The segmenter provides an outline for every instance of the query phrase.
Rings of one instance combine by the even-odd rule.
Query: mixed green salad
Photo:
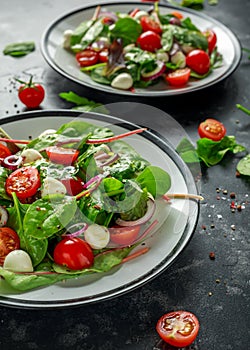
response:
[[[46,130],[38,137],[32,140],[14,140],[7,137],[1,138],[0,151],[0,275],[10,286],[18,291],[24,291],[92,273],[103,273],[124,262],[145,252],[149,249],[141,245],[144,239],[157,223],[153,218],[157,200],[167,192],[171,185],[170,175],[160,167],[151,164],[121,139],[136,133],[142,133],[146,129],[136,129],[116,136],[109,128],[95,125],[82,121],[73,121],[63,125],[57,130]],[[131,253],[134,248],[140,248]]]
[[[204,79],[216,68],[222,65],[222,57],[217,50],[217,35],[211,28],[198,29],[189,17],[185,17],[179,12],[173,10],[166,14],[161,14],[157,2],[153,6],[149,6],[147,10],[138,8],[131,9],[130,13],[113,12],[107,11],[98,6],[92,17],[80,23],[78,27],[73,30],[65,30],[64,35],[63,47],[74,55],[80,70],[85,74],[89,74],[93,81],[119,89],[133,91],[134,88],[146,88],[161,81],[166,81],[166,90],[170,86],[185,86],[192,79]]]

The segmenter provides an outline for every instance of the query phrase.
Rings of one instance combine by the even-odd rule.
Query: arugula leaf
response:
[[[92,25],[93,24],[93,20],[88,20],[83,22],[76,28],[71,36],[70,40],[70,44],[73,51],[74,51],[74,46],[77,44],[79,44],[82,38],[87,31]]]
[[[241,175],[250,176],[250,154],[247,154],[246,156],[239,161],[236,167],[237,170]]]
[[[4,48],[3,53],[5,55],[9,55],[15,57],[19,57],[24,56],[30,53],[35,50],[35,43],[31,41],[29,42],[22,42],[9,44]]]

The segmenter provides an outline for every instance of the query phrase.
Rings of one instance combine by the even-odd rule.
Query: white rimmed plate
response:
[[[126,293],[144,284],[165,270],[183,250],[191,238],[197,223],[199,212],[199,206],[196,201],[184,200],[174,200],[170,206],[163,201],[159,203],[156,216],[159,221],[158,229],[144,242],[150,249],[148,253],[116,268],[107,273],[95,274],[22,293],[18,293],[10,288],[4,280],[0,280],[0,304],[12,306],[30,308],[58,308],[78,305],[101,301]],[[1,119],[1,127],[10,135],[15,138],[24,139],[37,136],[46,129],[56,128],[69,121],[80,118],[91,123],[112,128],[115,134],[138,128],[138,126],[118,118],[95,113],[82,114],[78,112],[63,110],[28,112]],[[197,193],[196,183],[188,168],[169,143],[150,130],[140,134],[134,135],[126,138],[126,142],[133,146],[139,153],[153,164],[161,167],[169,173],[172,179],[172,184],[169,192],[180,193]]]
[[[41,50],[44,57],[48,64],[56,71],[71,80],[87,87],[110,93],[131,96],[139,96],[150,97],[178,95],[202,89],[217,83],[232,74],[239,64],[241,57],[241,47],[237,38],[231,30],[218,21],[200,12],[188,9],[176,8],[172,6],[159,4],[160,12],[163,14],[177,10],[182,13],[185,17],[190,17],[194,24],[203,31],[211,27],[216,33],[218,41],[217,44],[218,50],[223,56],[223,63],[222,67],[216,69],[207,77],[198,81],[194,81],[183,87],[176,88],[167,86],[163,81],[153,86],[146,88],[136,88],[134,92],[120,90],[101,84],[95,82],[86,74],[80,71],[73,54],[63,48],[62,44],[64,31],[68,29],[74,29],[83,21],[91,18],[98,3],[93,4],[93,5],[74,10],[68,13],[63,15],[50,24],[43,34],[41,42]],[[143,10],[149,8],[150,4],[123,2],[109,2],[101,4],[107,11],[120,12],[128,12],[132,9],[138,7]]]

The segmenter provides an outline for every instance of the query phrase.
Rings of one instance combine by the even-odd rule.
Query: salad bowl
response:
[[[171,202],[159,201],[155,214],[159,223],[141,245],[148,248],[148,252],[145,254],[100,274],[92,274],[57,283],[52,285],[23,292],[18,292],[8,285],[4,279],[0,279],[0,304],[12,306],[30,308],[58,308],[79,305],[101,301],[124,294],[146,283],[167,269],[181,253],[190,240],[195,229],[199,214],[199,203],[194,200],[189,200],[182,197]],[[57,110],[45,110],[24,113],[1,119],[1,127],[7,134],[16,139],[25,140],[36,137],[47,129],[57,129],[66,123],[76,120],[84,121],[102,127],[107,126],[113,131],[115,135],[136,129],[139,126],[119,118],[97,113],[82,113],[77,111]],[[135,134],[126,138],[126,142],[131,146],[143,157],[153,165],[161,167],[171,176],[171,184],[170,193],[192,194],[197,195],[198,191],[196,182],[190,170],[180,157],[171,143],[152,129],[147,129],[141,134]]]
[[[203,31],[211,29],[216,33],[218,51],[223,58],[222,65],[215,69],[207,76],[201,79],[193,79],[189,80],[188,84],[181,86],[172,86],[167,84],[163,79],[155,84],[147,87],[137,87],[125,90],[113,87],[93,80],[88,72],[82,72],[77,64],[75,56],[71,51],[64,48],[63,43],[64,32],[68,30],[74,31],[82,22],[91,19],[98,3],[73,10],[52,21],[44,32],[41,41],[41,50],[44,57],[48,64],[56,71],[65,77],[83,86],[113,94],[150,97],[178,95],[195,91],[206,88],[219,82],[231,75],[237,67],[241,58],[241,47],[237,38],[231,30],[221,23],[203,13],[185,8],[177,8],[170,5],[159,4],[159,10],[161,14],[165,15],[175,11],[179,11],[184,18],[190,18],[197,28]],[[108,13],[114,13],[119,12],[124,13],[128,13],[136,8],[147,11],[152,4],[138,2],[122,2],[106,2],[101,4],[101,8]]]

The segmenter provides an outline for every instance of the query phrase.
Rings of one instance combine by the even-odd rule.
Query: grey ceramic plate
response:
[[[202,89],[217,83],[232,74],[239,64],[241,56],[241,48],[238,39],[231,30],[221,23],[214,19],[200,12],[182,8],[176,8],[172,6],[166,6],[159,4],[160,12],[164,14],[177,10],[182,13],[185,17],[190,17],[194,24],[203,31],[210,28],[216,32],[218,40],[217,46],[219,51],[223,56],[223,66],[213,71],[209,76],[202,80],[190,82],[187,86],[178,88],[169,87],[163,81],[151,87],[145,88],[136,88],[134,92],[120,90],[94,82],[88,75],[80,71],[76,63],[74,55],[62,48],[63,36],[64,31],[68,29],[74,29],[83,21],[91,18],[94,12],[97,2],[93,5],[74,10],[62,16],[51,23],[45,31],[42,38],[41,45],[42,54],[50,66],[59,73],[71,80],[85,86],[110,93],[126,95],[150,97],[178,95]],[[148,9],[150,5],[140,2],[136,3],[122,2],[112,2],[102,3],[102,7],[109,11],[117,12],[118,11],[126,13],[136,7],[143,9]]]
[[[155,230],[145,242],[150,249],[148,253],[116,268],[108,273],[90,275],[85,277],[22,293],[18,293],[7,286],[4,280],[0,280],[0,303],[16,307],[45,308],[65,307],[101,301],[120,295],[138,287],[152,279],[167,268],[183,250],[191,238],[197,223],[199,212],[199,206],[196,201],[184,200],[174,200],[171,205],[160,199],[157,205],[156,216],[159,222]],[[91,123],[103,126],[109,126],[116,134],[136,128],[139,126],[117,118],[99,114],[82,114],[78,112],[62,110],[42,111],[24,113],[1,119],[1,127],[10,135],[15,138],[26,139],[30,136],[36,137],[46,129],[56,129],[63,124],[77,118],[81,118]],[[186,165],[181,159],[171,145],[152,131],[147,131],[140,135],[139,134],[126,138],[126,142],[133,146],[139,153],[153,164],[159,166],[168,171],[172,179],[172,184],[169,191],[177,193],[197,193],[197,188],[193,177]]]

